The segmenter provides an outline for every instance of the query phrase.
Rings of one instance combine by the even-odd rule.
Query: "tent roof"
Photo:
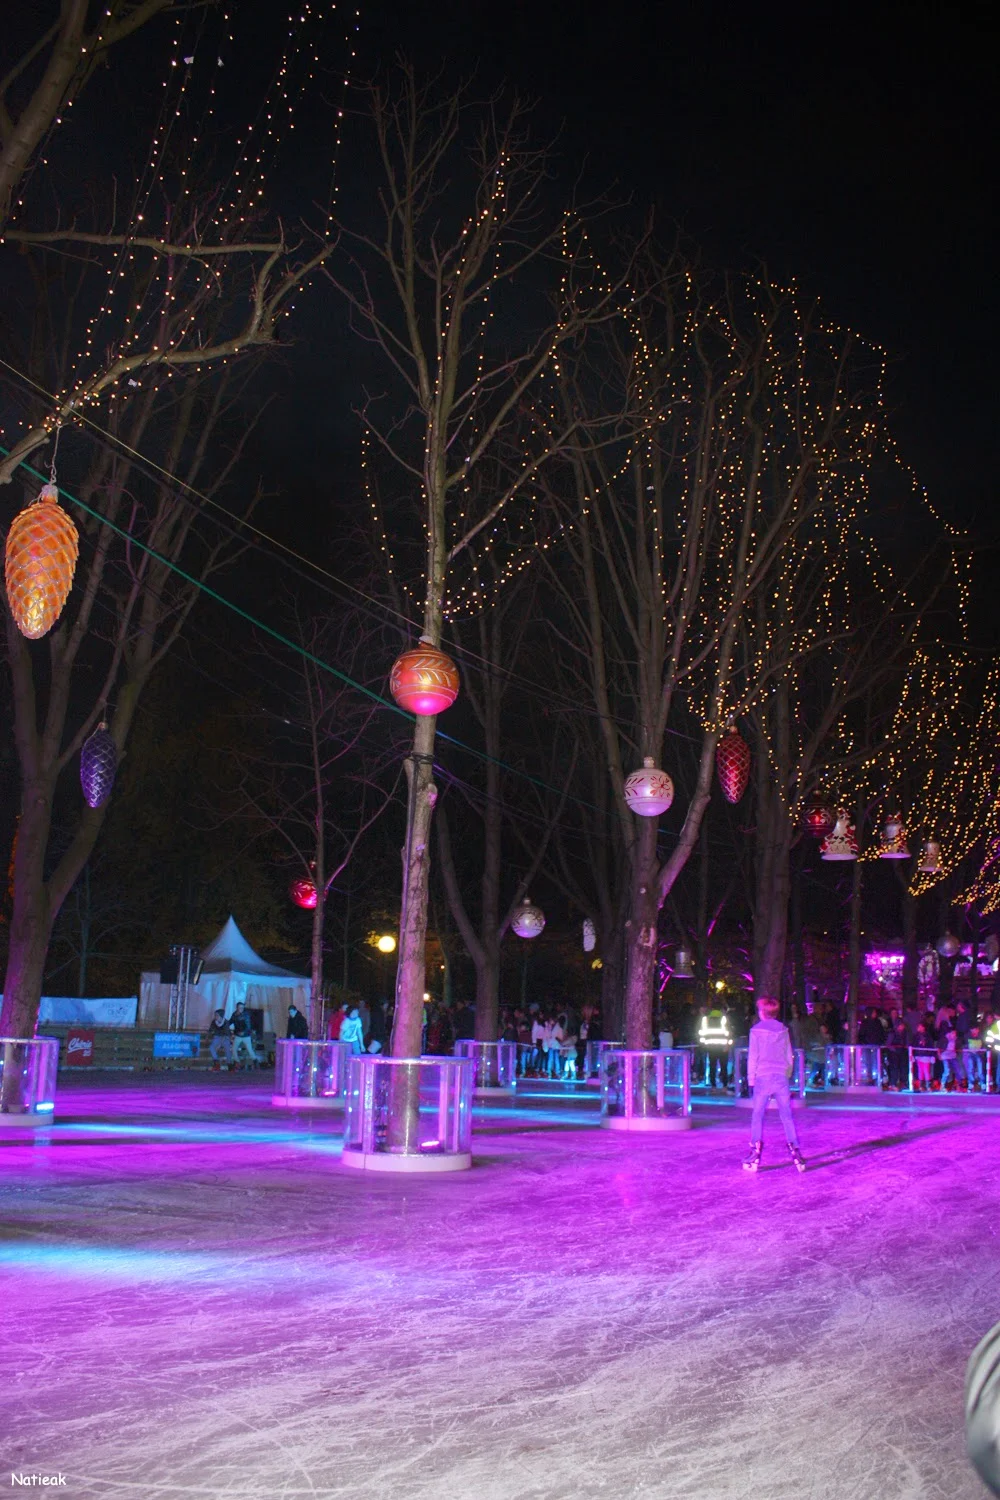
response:
[[[257,955],[238,928],[231,914],[220,932],[202,951],[204,975],[234,974],[275,978],[303,980],[302,976],[266,962]]]

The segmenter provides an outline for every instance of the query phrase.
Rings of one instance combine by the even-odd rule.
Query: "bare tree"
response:
[[[422,579],[415,590],[423,640],[440,645],[448,586],[474,539],[487,546],[493,526],[515,502],[529,504],[540,470],[566,444],[574,419],[526,427],[520,461],[492,493],[472,483],[478,468],[494,459],[498,445],[554,367],[559,351],[610,305],[612,289],[594,289],[578,211],[548,212],[548,158],[529,144],[527,112],[522,102],[471,104],[465,91],[451,92],[437,80],[422,88],[406,66],[391,86],[370,88],[369,103],[377,153],[374,223],[341,224],[344,256],[326,270],[350,308],[354,325],[380,356],[380,379],[388,372],[395,386],[391,402],[368,399],[362,415],[373,444],[406,480],[407,500],[390,515],[389,531],[422,554]],[[394,1056],[417,1056],[421,1038],[432,814],[437,795],[432,773],[436,720],[418,716],[406,765],[409,791],[393,1047]],[[402,541],[392,562],[398,577],[413,573]]]
[[[713,281],[678,254],[661,263],[651,253],[638,264],[622,314],[599,349],[592,337],[576,360],[563,359],[565,409],[580,414],[573,466],[576,499],[567,513],[566,553],[574,571],[562,597],[589,665],[590,684],[630,867],[630,899],[626,930],[625,1035],[630,1048],[649,1043],[659,912],[694,848],[711,791],[717,740],[734,713],[752,701],[757,684],[740,669],[739,628],[758,591],[775,586],[778,563],[788,548],[805,544],[813,517],[848,500],[875,442],[878,404],[865,359],[856,356],[849,338],[828,329],[790,293],[756,277]],[[657,819],[632,816],[622,795],[628,770],[647,756],[661,763],[672,718],[681,711],[698,725],[697,768],[676,833],[661,855]]]
[[[61,113],[73,107],[83,91],[108,64],[110,53],[160,14],[192,8],[175,0],[106,0],[98,7],[89,0],[53,0],[54,19],[46,26],[42,23],[0,80],[0,231],[8,220],[19,188]]]

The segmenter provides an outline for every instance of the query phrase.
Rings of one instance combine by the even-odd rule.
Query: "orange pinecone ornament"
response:
[[[14,518],[7,535],[5,562],[6,589],[11,613],[18,628],[27,639],[36,640],[46,635],[59,619],[71,589],[79,550],[79,538],[75,524],[59,505],[56,485],[48,484],[43,487],[37,499],[26,507]]]

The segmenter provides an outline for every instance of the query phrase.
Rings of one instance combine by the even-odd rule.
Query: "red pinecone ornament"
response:
[[[731,727],[718,743],[716,754],[717,773],[724,796],[730,804],[738,803],[746,791],[751,765],[751,750],[735,728]]]

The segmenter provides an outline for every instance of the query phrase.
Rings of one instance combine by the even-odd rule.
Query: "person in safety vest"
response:
[[[699,1023],[698,1043],[705,1060],[708,1087],[727,1087],[729,1054],[732,1039],[727,1012],[719,1006],[702,1012]]]

